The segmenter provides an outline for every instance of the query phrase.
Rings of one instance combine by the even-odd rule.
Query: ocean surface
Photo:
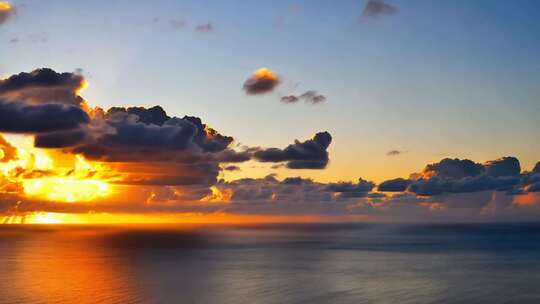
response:
[[[469,224],[453,225],[328,224],[322,225],[206,226],[133,226],[129,227],[97,226],[0,226],[0,303],[282,303],[540,303],[540,224]]]

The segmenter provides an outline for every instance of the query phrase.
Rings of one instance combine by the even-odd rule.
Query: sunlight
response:
[[[94,199],[107,196],[110,192],[108,184],[102,181],[96,180],[83,180],[55,177],[50,178],[23,180],[24,192],[29,196],[42,198],[53,201],[66,202],[72,203],[81,201],[85,202],[94,200]]]

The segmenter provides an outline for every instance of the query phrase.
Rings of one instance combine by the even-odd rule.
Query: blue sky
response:
[[[117,105],[162,105],[170,115],[197,115],[224,134],[233,135],[239,142],[253,146],[284,146],[296,139],[305,139],[320,131],[327,130],[335,137],[330,150],[331,163],[325,171],[306,171],[299,174],[321,180],[352,180],[361,176],[379,181],[421,170],[425,164],[446,157],[468,158],[483,161],[509,155],[519,157],[524,169],[530,169],[540,159],[538,133],[540,129],[540,63],[537,58],[540,50],[540,4],[536,1],[398,1],[385,1],[399,9],[397,14],[360,20],[365,1],[81,1],[50,0],[46,1],[12,1],[18,12],[17,16],[0,27],[0,76],[4,77],[41,67],[51,67],[58,71],[72,71],[81,67],[91,84],[83,94],[94,105],[106,107]],[[283,77],[284,81],[274,93],[263,96],[245,96],[241,85],[251,73],[261,67],[269,67]],[[303,104],[285,105],[279,102],[279,96],[306,91],[315,89],[327,97],[327,103],[315,106]],[[214,28],[212,32],[196,32],[194,27],[211,22]],[[177,30],[170,25],[171,20],[184,21],[186,26]],[[404,151],[399,157],[389,157],[385,154],[391,150]],[[261,175],[269,173],[246,169],[242,174]],[[299,175],[285,170],[282,175]],[[17,37],[18,43],[8,42]]]

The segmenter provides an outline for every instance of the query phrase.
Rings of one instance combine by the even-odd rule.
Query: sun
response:
[[[50,178],[32,179],[24,180],[23,185],[26,195],[36,197],[43,198],[52,201],[64,202],[68,203],[77,202],[86,202],[107,196],[110,192],[110,188],[107,183],[99,180],[82,180],[58,177],[52,177]]]

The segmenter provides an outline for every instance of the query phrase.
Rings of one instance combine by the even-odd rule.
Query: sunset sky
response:
[[[14,0],[0,5],[0,220],[38,222],[105,221],[109,222],[258,221],[378,220],[383,221],[505,221],[534,220],[540,218],[540,22],[540,2],[533,0],[433,1],[429,0],[181,1],[122,1]]]

